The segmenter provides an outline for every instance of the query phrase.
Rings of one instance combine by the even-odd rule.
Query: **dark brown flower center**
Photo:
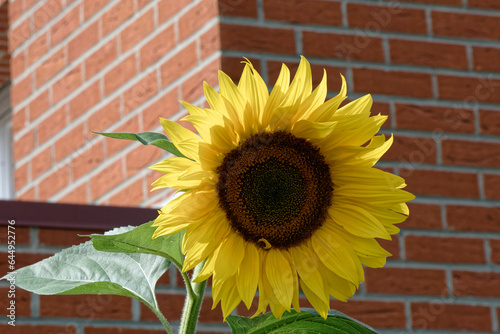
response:
[[[297,245],[311,237],[312,233],[324,223],[331,201],[333,188],[329,167],[319,149],[306,140],[284,131],[266,132],[253,135],[227,154],[217,171],[219,179],[217,186],[220,207],[224,210],[232,228],[240,233],[246,240],[264,248],[273,247],[284,249]]]

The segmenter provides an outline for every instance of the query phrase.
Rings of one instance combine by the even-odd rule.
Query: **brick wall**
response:
[[[220,66],[216,1],[142,1],[138,0],[106,1],[87,0],[71,1],[54,0],[42,1],[15,0],[10,2],[10,49],[12,53],[12,97],[16,197],[21,200],[102,204],[151,206],[165,197],[166,192],[150,192],[150,184],[157,177],[147,167],[162,157],[158,149],[101,138],[90,131],[110,132],[127,131],[161,131],[158,117],[178,119],[184,113],[176,102],[181,99],[201,103],[203,79],[215,85],[216,74]]]
[[[242,56],[249,57],[268,83],[273,84],[282,61],[295,68],[302,53],[312,63],[314,83],[319,83],[323,67],[328,70],[328,87],[332,96],[340,86],[339,72],[345,74],[351,100],[371,92],[375,101],[373,112],[390,115],[382,133],[395,134],[395,143],[378,166],[407,178],[408,189],[418,196],[410,205],[411,215],[396,238],[383,244],[393,255],[384,269],[366,270],[366,282],[352,300],[345,304],[332,301],[332,306],[387,333],[481,332],[499,332],[500,309],[500,4],[493,0],[407,0],[403,1],[347,0],[218,0],[218,16],[215,1],[81,1],[43,1],[15,0],[9,3],[11,60],[16,194],[20,200],[151,206],[163,200],[168,193],[148,193],[154,175],[144,167],[161,158],[157,150],[95,137],[88,131],[162,131],[157,122],[159,116],[177,119],[184,113],[175,100],[182,99],[202,104],[200,84],[203,78],[213,85],[220,67],[234,78],[240,76]],[[126,304],[125,311],[113,310],[117,303],[105,308],[108,320],[96,321],[103,326],[116,326],[125,318],[148,329],[151,315],[134,304]],[[176,278],[171,276],[160,296],[165,312],[177,312],[182,299]],[[57,243],[48,247],[37,239],[29,249],[47,252],[63,245]],[[94,333],[89,324],[78,322],[77,333]],[[49,317],[75,317],[75,310],[62,311]],[[50,298],[29,297],[33,306]],[[213,331],[224,331],[225,326],[216,323]],[[62,231],[67,237],[75,231]],[[26,316],[39,317],[37,311]]]

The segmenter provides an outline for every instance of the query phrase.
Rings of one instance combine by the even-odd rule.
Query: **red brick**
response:
[[[465,45],[461,45],[430,42],[414,41],[390,39],[389,42],[391,62],[395,64],[407,64],[421,66],[437,67],[457,69],[468,69],[468,63]]]
[[[423,163],[436,164],[436,146],[434,138],[418,137],[404,137],[399,135],[394,137],[394,141],[390,149],[381,158],[382,161],[398,161],[400,170],[401,176],[405,177],[411,173],[415,169],[415,165]]]
[[[180,320],[185,299],[185,295],[177,294],[158,293],[156,295],[160,309],[165,317],[170,321],[176,321]],[[151,310],[141,303],[141,321],[158,321],[158,319]]]
[[[400,95],[408,97],[431,98],[433,94],[432,89],[431,76],[425,73],[394,71],[388,71],[375,69],[357,68],[353,68],[353,73],[354,91],[362,93],[393,95]]]
[[[28,18],[14,28],[11,29],[9,35],[8,33],[8,38],[9,52],[15,50],[29,38],[32,36],[30,24],[30,18]]]
[[[85,144],[86,137],[86,133],[85,129],[84,124],[80,124],[73,128],[67,133],[57,140],[55,144],[55,161],[58,162],[62,159],[71,154],[75,154],[75,151]]]
[[[36,32],[42,28],[50,21],[54,18],[60,13],[61,13],[63,9],[63,5],[61,0],[50,0],[43,2],[41,6],[34,12],[33,17],[33,22]]]
[[[37,87],[39,87],[54,77],[58,73],[65,68],[67,63],[66,60],[66,52],[65,48],[61,48],[58,50],[39,66],[36,69],[36,83]]]
[[[31,175],[32,175],[31,179],[34,180],[47,171],[52,167],[51,147],[49,147],[35,155],[31,162]]]
[[[85,204],[90,204],[87,199],[88,198],[87,193],[87,184],[85,183],[77,187],[72,187],[73,190],[68,193],[57,200],[58,203]]]
[[[218,12],[220,16],[233,16],[248,17],[257,18],[257,7],[256,0],[239,1],[229,0],[218,0]]]
[[[467,5],[471,8],[480,8],[488,10],[500,10],[500,4],[498,1],[494,0],[468,0]]]
[[[67,73],[52,85],[52,102],[55,104],[62,100],[65,97],[82,85],[83,82],[81,66],[77,66]]]
[[[124,103],[124,112],[128,113],[134,110],[145,102],[151,99],[158,91],[158,86],[156,72],[152,72],[148,74],[134,85],[123,93]]]
[[[500,273],[488,272],[455,271],[453,271],[453,276],[454,295],[463,297],[464,296],[485,297],[496,298],[500,297],[500,285],[497,283],[500,279]]]
[[[473,52],[474,70],[478,71],[495,72],[500,72],[500,64],[496,60],[500,58],[500,48],[485,47],[473,46]]]
[[[67,165],[59,168],[54,171],[49,175],[40,181],[38,185],[38,196],[41,201],[47,201],[53,196],[60,191],[69,186],[69,175]]]
[[[11,73],[12,79],[14,79],[21,75],[24,72],[25,68],[25,54],[24,52],[20,52],[15,56],[11,58]]]
[[[16,245],[29,245],[30,243],[30,227],[16,226],[14,224],[15,230],[10,229],[12,230],[11,231],[15,232],[15,239]],[[2,235],[0,235],[0,244],[6,244],[13,238],[8,238],[8,229],[6,225],[5,225],[1,227],[2,231]]]
[[[410,212],[409,218],[405,222],[397,226],[406,229],[423,229],[438,230],[442,229],[441,216],[441,209],[439,205],[432,204],[414,203],[408,203],[408,205]]]
[[[98,22],[94,22],[88,26],[81,32],[75,37],[71,39],[68,43],[68,56],[69,62],[73,62],[77,58],[93,46],[99,41],[98,28]]]
[[[134,182],[117,193],[109,198],[109,205],[120,206],[138,206],[144,200],[143,185],[143,179],[141,178]]]
[[[342,25],[342,15],[340,3],[334,2],[328,2],[316,0],[305,2],[298,0],[289,1],[285,0],[265,0],[263,5],[264,11],[264,16],[266,20],[272,20],[283,21],[293,23],[317,24],[338,26]]]
[[[73,121],[82,115],[98,103],[101,99],[100,82],[97,80],[76,96],[69,102],[70,112],[70,119]]]
[[[76,180],[99,166],[103,162],[104,156],[103,149],[103,145],[102,141],[98,141],[98,142],[92,145],[91,147],[80,153],[71,161],[71,165],[72,173],[73,180]]]
[[[196,44],[193,42],[180,51],[162,64],[160,69],[161,73],[162,87],[166,87],[190,70],[195,67],[198,61],[197,57]]]
[[[25,0],[24,3],[24,10],[26,11],[33,7],[38,1],[39,0]]]
[[[223,55],[221,59],[221,70],[226,74],[236,83],[238,83],[244,67],[244,65],[242,62],[244,59],[240,57],[231,57]],[[281,62],[268,62],[269,66],[268,67],[269,82],[273,83],[273,76],[275,81],[279,73],[281,66]],[[256,70],[263,76],[262,68],[260,59],[254,58],[248,58]],[[278,69],[274,69],[275,66]]]
[[[491,256],[491,261],[495,264],[497,265],[500,264],[500,240],[490,240]]]
[[[29,73],[25,78],[15,84],[11,86],[11,105],[14,106],[18,105],[20,103],[32,94],[32,77]]]
[[[179,0],[174,2],[170,2],[162,1],[158,2],[158,12],[159,20],[160,24],[168,20],[189,4],[193,0]]]
[[[106,73],[104,77],[104,90],[106,97],[113,92],[121,86],[129,81],[133,77],[137,74],[136,61],[135,55],[133,54],[126,59]]]
[[[428,262],[453,263],[461,263],[482,264],[486,263],[484,248],[484,239],[445,237],[437,237],[425,236],[409,235],[404,238],[406,255],[406,259],[411,261]]]
[[[442,141],[442,153],[443,163],[453,165],[488,167],[500,167],[500,144],[498,143],[457,140],[446,139]]]
[[[365,268],[366,278],[366,291],[369,293],[379,293],[405,295],[434,295],[438,296],[447,294],[446,279],[446,275],[444,270],[423,269],[403,268],[392,268],[387,267],[378,269]]]
[[[77,6],[72,10],[65,15],[57,22],[52,25],[50,30],[51,36],[51,45],[54,46],[61,42],[63,40],[71,33],[79,27],[80,27],[80,6]]]
[[[220,50],[221,46],[219,25],[216,25],[200,36],[200,45],[201,59],[205,59],[212,55]]]
[[[155,30],[154,21],[154,17],[153,8],[145,13],[140,17],[136,19],[127,27],[122,31],[120,35],[121,41],[121,51],[124,52],[128,50],[144,39],[148,35]]]
[[[199,97],[203,96],[203,82],[207,82],[210,86],[216,86],[218,83],[218,71],[220,68],[220,59],[216,59],[209,64],[204,67],[199,71],[192,75],[182,83],[182,99],[188,102],[193,102]]]
[[[500,80],[491,78],[491,76],[486,77],[465,77],[442,75],[438,75],[437,78],[439,95],[440,99],[463,101],[464,104],[475,104],[479,102],[483,102],[500,103],[500,94],[496,93],[500,85]]]
[[[111,126],[119,121],[121,117],[120,99],[116,98],[110,102],[106,105],[95,112],[88,118],[88,127],[89,131],[103,132]],[[89,133],[89,136],[93,136],[93,135]]]
[[[24,163],[21,167],[17,167],[14,171],[14,182],[15,190],[18,191],[27,185],[29,176],[28,173],[28,163]]]
[[[83,318],[91,320],[96,319],[110,319],[131,320],[131,298],[121,296],[109,295],[73,295],[69,296],[59,295],[54,295],[48,296],[42,295],[40,298],[40,317],[52,317]]]
[[[24,127],[28,125],[28,124],[26,116],[27,112],[26,113],[27,108],[21,108],[23,109],[19,109],[14,113],[12,115],[12,130],[14,135],[21,131]]]
[[[141,145],[133,150],[127,154],[125,158],[126,162],[127,178],[137,174],[161,158],[161,150],[156,147],[152,146],[145,146],[147,147]]]
[[[85,64],[86,74],[87,79],[91,78],[98,73],[105,67],[117,58],[117,39],[113,39],[96,51],[85,60]]]
[[[500,200],[500,175],[496,174],[483,174],[485,196],[487,199],[491,199]]]
[[[59,247],[69,247],[73,245],[77,245],[90,240],[90,238],[86,237],[81,237],[78,235],[87,235],[95,233],[102,234],[102,231],[94,230],[83,229],[77,230],[73,229],[51,228],[39,228],[38,235],[40,245]]]
[[[175,39],[175,35],[174,26],[170,25],[159,33],[159,34],[152,39],[141,48],[140,54],[141,70],[149,66],[157,61],[175,47],[176,42]]]
[[[159,330],[140,328],[135,329],[133,328],[101,327],[85,327],[84,334],[161,334],[165,333],[165,330]]]
[[[41,121],[37,127],[37,133],[38,145],[42,144],[53,137],[63,129],[64,129],[67,123],[67,117],[66,106],[62,106],[53,112],[46,118],[42,121]]]
[[[32,100],[29,105],[29,118],[32,123],[35,120],[46,111],[48,110],[49,106],[49,99],[48,90],[45,90]]]
[[[205,296],[203,300],[203,303],[201,308],[200,313],[199,321],[202,323],[221,323],[224,321],[223,320],[220,302],[217,306],[217,307],[212,310],[213,299],[211,297]]]
[[[165,94],[158,100],[144,109],[141,115],[142,119],[143,129],[146,131],[150,131],[158,127],[160,123],[159,120],[160,117],[168,119],[179,111],[179,105],[177,95],[177,91],[175,89]]]
[[[374,6],[362,4],[348,4],[347,11],[349,26],[364,29],[368,31],[388,31],[418,34],[427,34],[427,29],[425,10],[402,8],[396,5],[389,4],[386,6]]]
[[[15,162],[16,162],[34,150],[34,132],[35,131],[31,130],[28,132],[20,138],[14,141],[13,146],[14,163]]]
[[[454,205],[447,205],[447,225],[450,230],[463,231],[486,232],[500,232],[500,208],[496,207],[465,206]]]
[[[83,8],[84,18],[85,22],[87,20],[96,13],[104,7],[110,1],[106,0],[83,0]]]
[[[405,189],[416,195],[439,196],[461,198],[479,198],[479,192],[477,175],[474,173],[467,173],[447,171],[427,170],[419,170],[415,169],[405,177],[408,187]]]
[[[133,144],[133,143],[127,140],[121,140],[109,138],[105,138],[106,149],[105,150],[107,158],[112,156],[126,147]],[[133,133],[141,132],[139,128],[139,121],[138,117],[134,117],[123,124],[117,128],[113,129],[112,133],[113,132],[135,132]]]
[[[91,190],[91,195],[92,201],[100,197],[117,186],[124,181],[123,167],[121,159],[120,159],[108,165],[107,167],[91,178],[90,182]]]
[[[314,32],[305,31],[303,34],[303,50],[305,56],[354,60],[360,60],[374,62],[385,62],[384,53],[381,39],[357,34],[352,35]]]
[[[294,32],[292,29],[286,29],[248,26],[228,24],[220,24],[221,34],[221,44],[223,50],[247,51],[280,54],[288,54],[293,55],[296,53]]]
[[[55,334],[53,333],[76,334],[77,332],[75,326],[70,324],[62,326],[50,325],[32,325],[18,324],[14,327],[3,322],[0,326],[0,331],[11,334],[30,334],[34,333],[41,334]]]
[[[33,64],[33,63],[44,55],[48,52],[48,47],[47,34],[42,34],[27,47],[28,55],[28,66]]]
[[[23,1],[21,0],[14,0],[9,2],[8,9],[9,22],[14,22],[22,15],[23,11]]]
[[[8,288],[10,287],[0,287],[0,295],[5,296],[4,298],[0,299],[0,315],[5,318],[10,312],[7,308],[11,306],[11,301],[15,301],[15,316],[24,316],[29,317],[31,314],[31,309],[30,305],[31,299],[30,292],[17,288],[13,291]],[[6,329],[5,333],[12,333],[12,331]],[[7,297],[13,293],[15,295],[11,298]],[[17,227],[16,229],[16,238],[17,236]],[[11,319],[9,318],[5,323]],[[8,327],[16,328],[12,326]]]
[[[429,330],[431,329],[446,330],[491,332],[491,323],[490,308],[485,306],[478,306],[443,303],[435,303],[415,302],[411,304],[412,328],[419,330]]]
[[[22,201],[30,201],[32,202],[38,200],[36,194],[34,186],[33,188],[29,188],[29,189],[21,193],[17,193],[16,195],[16,199]]]
[[[483,134],[500,136],[500,111],[487,110],[483,110],[479,109],[479,118],[481,133]]]
[[[102,35],[103,37],[107,35],[121,25],[124,21],[133,16],[134,12],[135,12],[133,0],[124,0],[119,2],[103,14],[101,18],[102,30]]]
[[[192,35],[198,30],[202,28],[206,23],[217,16],[217,0],[206,0],[199,3],[193,7],[186,13],[178,19],[179,39],[181,41]]]
[[[435,5],[457,6],[462,6],[462,0],[399,0],[403,2],[417,3],[421,3]]]
[[[396,103],[396,119],[398,128],[403,129],[426,131],[469,133],[474,133],[475,129],[474,118],[474,114],[472,110],[457,108],[401,104]]]
[[[497,28],[500,26],[500,17],[494,16],[469,14],[467,13],[457,13],[433,11],[431,15],[433,33],[438,36],[461,37],[475,39],[500,40],[500,29]]]

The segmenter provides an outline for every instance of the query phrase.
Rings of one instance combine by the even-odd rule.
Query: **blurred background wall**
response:
[[[294,71],[302,54],[312,64],[314,84],[319,83],[324,67],[328,73],[329,97],[340,89],[340,72],[346,76],[350,100],[370,92],[375,100],[373,112],[390,116],[381,132],[395,135],[395,143],[378,166],[407,178],[408,189],[418,197],[410,205],[411,215],[394,241],[382,243],[393,255],[384,269],[366,270],[366,283],[349,303],[332,302],[332,306],[387,333],[412,333],[499,332],[500,311],[500,1],[492,0],[307,0],[15,0],[0,2],[0,108],[0,125],[3,159],[2,198],[26,201],[158,208],[173,195],[169,190],[150,192],[150,184],[159,176],[146,167],[167,156],[155,148],[95,136],[91,131],[118,132],[162,131],[157,118],[179,119],[186,114],[178,99],[203,106],[202,81],[217,86],[217,72],[220,68],[237,80],[242,70],[241,57],[249,57],[271,87],[283,61]],[[0,324],[9,333],[28,333],[35,326],[40,333],[161,333],[152,313],[135,302],[116,297],[39,297],[21,293],[24,303],[15,331]],[[51,254],[57,250],[79,242],[74,229],[29,227],[18,229],[21,263],[29,264]],[[178,320],[183,300],[183,283],[173,269],[161,282],[159,299],[168,319]],[[210,314],[211,299],[207,296],[200,333],[226,333],[218,308]],[[237,313],[248,314],[241,306]]]

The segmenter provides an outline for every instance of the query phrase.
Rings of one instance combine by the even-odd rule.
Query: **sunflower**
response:
[[[381,247],[375,238],[388,239],[400,230],[394,225],[404,221],[410,213],[405,203],[415,197],[402,189],[407,185],[402,178],[372,167],[391,145],[392,139],[376,134],[387,117],[382,115],[370,116],[371,96],[367,95],[338,108],[346,96],[346,84],[343,76],[340,93],[327,101],[326,71],[318,86],[313,91],[310,65],[303,56],[291,84],[289,70],[284,64],[271,92],[250,62],[246,61],[238,86],[223,72],[219,72],[219,93],[204,82],[204,92],[210,107],[205,109],[183,102],[189,114],[183,120],[188,121],[195,127],[200,136],[170,120],[160,119],[162,125],[172,142],[184,156],[169,158],[150,167],[165,174],[153,183],[154,189],[168,187],[186,191],[159,211],[154,237],[185,231],[181,248],[186,257],[182,270],[188,271],[206,259],[203,268],[194,281],[201,282],[212,276],[212,292],[214,308],[220,301],[224,317],[230,314],[242,300],[249,309],[258,289],[258,314],[266,312],[268,305],[276,319],[292,307],[299,311],[299,285],[311,305],[324,317],[328,316],[330,296],[343,302],[351,297],[364,279],[363,266],[382,267],[390,254]]]

